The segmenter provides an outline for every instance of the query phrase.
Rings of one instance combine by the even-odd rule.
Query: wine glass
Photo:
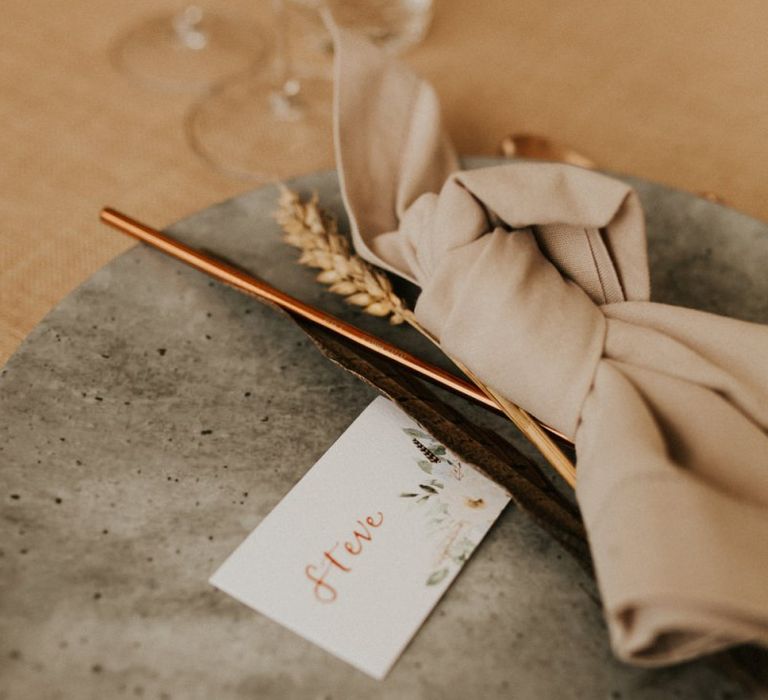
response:
[[[292,45],[298,38],[291,30],[285,0],[271,0],[275,26],[275,53],[272,70],[256,72],[248,71],[223,80],[192,106],[185,120],[186,137],[190,146],[209,166],[232,177],[263,182],[282,180],[300,170],[313,170],[331,166],[333,161],[332,128],[332,87],[330,75],[317,74],[315,70],[298,70],[292,58]]]
[[[200,5],[186,4],[179,11],[155,15],[130,28],[113,42],[110,51],[111,62],[119,70],[155,89],[177,92],[203,92],[227,75],[256,66],[265,54],[267,43],[264,33],[256,22],[231,19],[223,15],[205,10]]]
[[[275,26],[275,55],[272,71],[247,71],[224,80],[192,106],[185,121],[186,136],[191,149],[211,167],[229,176],[262,182],[278,181],[296,173],[331,167],[333,163],[331,66],[332,44],[325,26],[331,21],[362,31],[391,51],[401,50],[423,38],[432,16],[432,0],[292,0],[290,17],[285,0],[271,0]],[[319,22],[320,14],[325,15],[325,21]],[[298,53],[302,60],[295,60]]]

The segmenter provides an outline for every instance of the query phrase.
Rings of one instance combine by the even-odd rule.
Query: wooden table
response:
[[[738,209],[768,220],[768,199],[764,195],[768,157],[768,42],[764,41],[768,4],[754,0],[725,5],[714,0],[632,3],[600,1],[588,3],[487,0],[481,3],[436,0],[436,19],[428,39],[408,55],[407,60],[434,83],[443,100],[448,126],[461,152],[491,154],[506,133],[528,131],[558,138],[591,156],[601,167],[660,181],[685,189],[715,191]],[[115,71],[108,59],[109,45],[120,32],[159,9],[161,3],[145,0],[123,3],[98,0],[5,0],[0,28],[0,276],[0,363],[4,362],[34,325],[67,293],[130,243],[96,223],[97,210],[107,202],[161,226],[249,187],[211,171],[192,154],[184,140],[180,123],[194,96],[151,92]],[[233,13],[267,12],[251,0],[209,3]],[[182,3],[168,0],[169,9]]]

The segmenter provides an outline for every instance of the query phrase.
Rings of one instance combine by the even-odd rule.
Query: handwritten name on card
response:
[[[357,419],[213,575],[210,583],[375,678],[384,677],[508,502],[508,493],[431,437],[391,402],[379,397]]]
[[[319,567],[309,564],[305,569],[306,577],[314,583],[314,592],[316,599],[320,602],[334,602],[337,598],[337,591],[335,587],[331,586],[328,580],[331,571],[334,567],[344,573],[351,573],[351,560],[348,565],[343,564],[338,560],[344,558],[334,552],[339,546],[338,540],[331,548],[323,553],[323,564]],[[363,542],[370,542],[373,538],[371,529],[380,527],[383,523],[383,513],[378,512],[376,517],[367,516],[364,523],[361,519],[357,521],[358,528],[352,532],[352,542],[346,541],[343,548],[350,557],[356,557],[363,553]],[[319,568],[321,574],[317,574]]]

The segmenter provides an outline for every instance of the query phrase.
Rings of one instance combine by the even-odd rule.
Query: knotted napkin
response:
[[[559,164],[513,163],[463,172],[442,127],[438,101],[431,86],[354,34],[336,29],[336,159],[356,250],[364,258],[421,286],[415,314],[449,354],[454,355],[497,391],[575,440],[577,455],[577,495],[585,520],[614,650],[623,660],[646,665],[668,664],[745,641],[768,641],[768,327],[651,301],[643,219],[639,198],[627,184],[590,171]]]

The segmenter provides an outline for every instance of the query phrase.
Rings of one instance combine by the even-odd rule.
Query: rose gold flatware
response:
[[[495,409],[496,405],[473,385],[429,363],[423,361],[391,344],[352,325],[290,296],[233,266],[192,248],[134,219],[111,208],[104,208],[100,215],[101,221],[155,248],[244,293],[280,307],[289,312],[319,325],[359,344],[415,372],[420,376],[484,405]]]
[[[567,145],[546,137],[534,134],[518,133],[505,136],[499,146],[500,154],[508,158],[520,158],[562,162],[590,169],[595,169],[596,165],[591,159]]]
[[[472,384],[389,343],[317,308],[303,302],[279,290],[233,266],[184,244],[112,208],[106,207],[100,213],[101,220],[110,226],[147,244],[176,259],[244,293],[280,307],[290,313],[319,325],[352,341],[414,372],[421,377],[487,407],[498,410],[496,402]],[[565,441],[572,442],[558,431],[540,422],[538,424],[552,434]]]
[[[597,169],[597,164],[585,155],[565,144],[540,135],[527,133],[509,134],[501,140],[498,147],[499,154],[507,158],[518,158],[559,162],[575,165],[590,169]],[[723,205],[728,205],[727,201],[719,195],[711,191],[696,191],[695,194],[711,202]]]

